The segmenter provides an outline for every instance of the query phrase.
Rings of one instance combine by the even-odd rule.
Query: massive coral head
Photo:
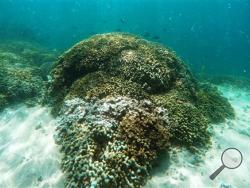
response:
[[[78,43],[61,56],[51,72],[51,80],[49,90],[53,100],[52,104],[55,114],[59,115],[58,131],[57,140],[63,154],[62,166],[67,175],[67,185],[71,187],[141,187],[146,181],[154,161],[161,152],[175,145],[184,146],[195,151],[197,147],[209,145],[210,141],[210,135],[208,131],[209,122],[221,122],[226,118],[233,117],[233,110],[227,100],[220,96],[216,89],[208,86],[204,87],[196,80],[188,68],[173,51],[161,45],[147,41],[137,36],[121,33],[109,33],[94,36]]]

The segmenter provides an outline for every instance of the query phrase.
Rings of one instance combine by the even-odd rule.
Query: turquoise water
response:
[[[170,122],[170,106],[156,106],[157,97],[171,97],[166,99],[177,100],[176,105],[184,105],[178,108],[189,108],[192,115],[198,115],[194,121],[198,127],[203,120],[197,118],[200,111],[198,98],[185,101],[190,93],[207,97],[201,91],[206,91],[206,84],[218,89],[207,90],[212,97],[208,99],[210,113],[215,112],[228,101],[235,113],[235,117],[230,120],[230,115],[222,122],[209,122],[207,129],[211,137],[209,147],[199,147],[197,151],[174,144],[158,156],[152,169],[146,176],[146,182],[137,182],[138,187],[151,188],[250,188],[250,182],[250,28],[250,0],[0,0],[0,188],[61,188],[65,187],[74,188],[83,187],[102,188],[99,176],[104,176],[109,181],[107,174],[95,175],[94,170],[104,169],[106,164],[96,165],[102,158],[106,163],[106,157],[126,147],[125,141],[111,143],[106,147],[106,137],[116,138],[115,129],[120,126],[124,117],[132,126],[137,126],[137,111],[142,112],[144,120],[154,115],[165,125],[174,126]],[[133,47],[122,50],[107,62],[115,67],[117,62],[125,65],[120,74],[124,74],[126,79],[113,74],[102,74],[105,69],[106,58],[100,64],[98,57],[98,48],[102,52],[106,50],[111,54],[107,47],[109,43],[103,42],[104,46],[97,46],[89,51],[89,59],[84,56],[79,61],[72,50],[67,52],[74,54],[68,59],[64,52],[77,43],[94,35],[113,32],[130,33],[141,37],[149,41],[169,47],[189,67],[192,74],[170,56],[170,61],[174,62],[172,67],[158,65],[150,67],[155,57],[161,62],[161,57],[156,56],[154,50],[149,52],[149,61],[144,61],[149,48],[143,48],[149,44],[142,42],[140,54]],[[228,147],[238,148],[243,153],[243,161],[240,167],[234,170],[225,169],[213,182],[209,177],[221,164],[220,155]],[[81,165],[69,170],[72,161],[82,160],[86,157],[92,169],[91,173],[80,178],[81,186],[75,184],[82,172],[72,179],[67,176]],[[93,154],[96,161],[89,160],[87,154],[68,154],[70,159],[66,158],[62,148],[72,141],[71,149],[78,141],[90,151],[96,149],[98,154]],[[91,148],[94,141],[90,139],[85,142],[84,138],[95,133],[91,128],[92,124],[100,126],[101,143],[97,142],[101,149]],[[137,171],[132,169],[122,169],[127,176],[131,177],[122,188],[133,187]],[[59,134],[68,125],[74,125],[79,130],[70,141],[64,139],[75,130],[68,130],[64,137]],[[70,100],[63,94],[72,89],[73,94],[82,88],[81,95]],[[130,70],[129,63],[139,61],[151,63]],[[142,87],[147,95],[137,99],[120,93],[140,94]],[[181,114],[173,117],[189,121],[188,125],[193,126],[189,115]],[[172,52],[159,46],[157,53],[168,55]],[[179,100],[178,85],[183,86],[185,96]],[[105,96],[105,93],[120,88],[117,96]],[[56,79],[59,87],[50,92],[50,85]],[[50,94],[66,97],[61,101],[54,101]],[[94,64],[86,67],[81,61],[89,61]],[[55,108],[62,108],[60,116],[54,112]],[[90,100],[91,96],[96,91],[100,96]],[[136,77],[138,71],[142,76],[144,70],[147,74],[143,77]],[[111,187],[119,187],[108,183],[103,188]],[[133,128],[129,127],[128,132],[133,134]],[[64,102],[66,106],[61,106],[56,103]],[[225,97],[225,101],[221,100],[218,95]],[[58,67],[54,66],[58,59],[62,66],[58,62]],[[127,68],[131,76],[127,78]],[[139,181],[145,178],[138,175]],[[110,64],[106,67],[112,71]],[[86,44],[88,51],[91,46]],[[108,36],[96,35],[104,38]],[[92,62],[92,58],[98,62]],[[193,80],[193,75],[197,80]],[[103,94],[106,98],[101,98]]]
[[[250,12],[250,0],[244,0],[151,0],[55,0],[51,1],[47,0],[0,0],[0,39],[17,37],[22,38],[35,39],[42,42],[48,46],[54,48],[64,49],[70,47],[76,42],[93,34],[116,31],[123,31],[144,36],[146,38],[154,41],[158,41],[174,49],[194,70],[203,72],[249,76],[250,74],[250,28],[249,24]]]

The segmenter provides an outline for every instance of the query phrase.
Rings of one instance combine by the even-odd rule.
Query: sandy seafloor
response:
[[[162,162],[163,163],[156,172],[146,186],[148,188],[222,188],[250,188],[250,91],[233,88],[229,86],[220,86],[219,89],[224,96],[228,98],[236,113],[236,118],[233,120],[228,120],[224,123],[220,124],[212,125],[212,147],[206,152],[204,156],[199,159],[187,151],[183,149],[175,154],[176,155],[170,154],[170,164]],[[209,177],[215,170],[221,166],[221,155],[225,149],[230,147],[234,147],[240,150],[243,156],[243,161],[240,167],[232,170],[228,169],[224,169],[212,182]]]
[[[237,117],[233,120],[228,120],[223,124],[212,125],[212,147],[200,158],[184,149],[175,149],[170,152],[170,159],[162,160],[159,167],[155,168],[152,178],[145,187],[150,188],[207,188],[211,187],[220,188],[250,188],[250,91],[235,88],[228,86],[220,86],[219,88],[223,95],[228,98],[235,110]],[[59,167],[60,155],[53,138],[55,131],[54,125],[55,121],[49,114],[48,109],[41,107],[28,108],[24,106],[19,106],[14,109],[8,109],[0,114],[0,188],[16,188],[51,187],[55,188],[60,187],[64,187],[64,177]],[[234,147],[239,149],[243,155],[243,163],[239,168],[232,170],[224,169],[220,175],[213,181],[209,179],[209,175],[221,165],[220,157],[222,152],[229,147]]]
[[[9,109],[3,112],[0,116],[0,188],[29,188],[44,187],[42,188],[51,187],[64,187],[64,180],[62,172],[60,170],[60,155],[53,138],[55,131],[54,124],[55,126],[55,121],[49,114],[48,109],[41,107],[28,108],[24,106],[20,106],[15,109]]]

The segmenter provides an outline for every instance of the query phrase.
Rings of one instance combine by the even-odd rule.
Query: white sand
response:
[[[201,159],[201,163],[195,164],[196,159],[194,155],[183,149],[175,155],[170,153],[171,163],[168,168],[165,161],[162,165],[156,172],[146,186],[148,188],[155,188],[159,187],[164,188],[208,188],[212,187],[219,188],[250,188],[250,91],[246,91],[225,86],[219,88],[223,95],[229,99],[236,112],[236,120],[228,120],[224,124],[213,125],[213,129],[212,146]],[[234,147],[239,149],[243,155],[243,161],[240,167],[234,170],[224,169],[215,180],[211,181],[209,177],[221,164],[221,154],[227,147]]]
[[[183,149],[174,154],[170,152],[171,164],[169,165],[167,159],[161,163],[161,167],[157,169],[152,178],[145,187],[150,188],[155,188],[159,187],[164,188],[207,188],[211,187],[226,188],[250,188],[250,92],[245,91],[228,87],[219,87],[223,93],[230,101],[236,112],[236,120],[229,120],[225,123],[217,125],[213,125],[213,131],[212,146],[201,159],[201,162],[197,164],[197,160],[196,156]],[[45,108],[38,107],[34,108],[27,108],[22,106],[14,110],[9,109],[0,115],[0,187],[8,188],[51,187],[64,187],[64,178],[59,166],[60,155],[53,139],[54,129],[54,121]],[[242,164],[239,168],[234,170],[224,169],[220,175],[213,181],[209,179],[209,175],[221,165],[220,156],[223,151],[229,147],[237,147],[242,153],[244,158]]]
[[[46,108],[37,107],[35,108],[28,108],[23,106],[16,109],[17,110],[9,109],[0,114],[0,188],[9,188],[50,187],[63,187],[64,183],[63,176],[59,166],[60,156],[53,139],[54,129],[54,121],[50,115]]]

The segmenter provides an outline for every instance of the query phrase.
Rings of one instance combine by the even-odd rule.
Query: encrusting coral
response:
[[[139,187],[143,185],[149,176],[148,172],[160,151],[165,150],[171,145],[175,144],[192,148],[208,145],[210,140],[210,135],[207,129],[209,122],[220,122],[235,115],[229,103],[211,86],[204,87],[196,80],[187,67],[171,50],[158,44],[147,41],[137,36],[121,33],[108,33],[94,36],[77,44],[62,55],[52,69],[49,91],[54,114],[59,116],[57,140],[63,154],[62,167],[66,174],[68,187]]]

